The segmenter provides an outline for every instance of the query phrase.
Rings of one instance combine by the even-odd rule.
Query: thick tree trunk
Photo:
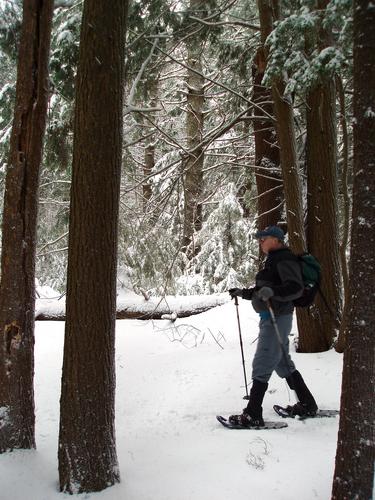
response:
[[[271,90],[263,85],[262,82],[266,68],[266,55],[264,47],[259,47],[253,63],[253,101],[258,104],[265,110],[264,114],[258,107],[255,112],[257,116],[265,116],[262,120],[258,119],[254,120],[255,158],[255,164],[258,168],[255,171],[258,198],[257,209],[258,214],[257,225],[259,229],[272,225],[276,225],[282,221],[283,208],[283,187],[280,172],[280,160],[279,147],[277,143],[276,133],[274,122],[267,116],[273,114],[272,95]]]
[[[34,319],[35,297],[35,261],[39,176],[48,99],[48,65],[53,7],[53,0],[31,0],[24,2],[22,30],[19,52],[15,111],[12,131],[4,200],[0,297],[0,327],[1,331],[0,364],[0,451],[16,448],[35,448],[35,426],[33,381],[34,369]]]
[[[373,497],[375,446],[375,403],[374,394],[375,370],[375,310],[373,301],[375,282],[375,205],[374,201],[375,185],[375,37],[375,9],[367,2],[355,0],[353,8],[354,32],[354,132],[353,211],[351,238],[351,257],[349,269],[349,280],[351,290],[347,336],[347,345],[344,354],[340,421],[332,495],[332,499],[369,499]]]
[[[202,200],[204,152],[202,147],[198,145],[202,142],[203,135],[204,119],[203,109],[204,103],[204,77],[192,71],[188,70],[187,84],[187,116],[186,120],[187,140],[187,149],[193,151],[189,156],[184,165],[184,216],[183,239],[183,248],[189,257],[194,256],[198,250],[195,246],[194,241],[194,233],[202,228]],[[202,74],[202,40],[198,37],[192,37],[188,39],[187,49],[188,55],[188,66]],[[190,8],[193,13],[202,4],[202,0],[190,0]]]
[[[119,481],[119,473],[116,452],[114,419],[115,379],[115,327],[118,206],[120,182],[122,134],[122,108],[125,24],[127,3],[122,0],[113,0],[110,7],[100,0],[85,0],[81,31],[80,52],[77,79],[73,156],[66,312],[66,324],[62,384],[59,444],[58,449],[60,490],[72,493],[99,491]]]
[[[280,149],[280,160],[284,190],[287,228],[289,240],[289,244],[293,252],[298,253],[304,252],[306,248],[304,228],[303,211],[302,190],[298,166],[296,138],[292,101],[290,96],[284,96],[285,86],[284,82],[281,78],[274,81],[272,85],[272,94],[274,105],[274,111],[276,119],[276,126],[278,142]],[[280,14],[279,0],[258,0],[258,5],[261,30],[261,38],[265,40],[270,33],[273,27],[273,21],[279,18]],[[306,310],[300,308],[296,310],[297,317],[298,329],[300,333],[306,328],[310,320],[309,315]]]
[[[321,290],[329,306],[330,311],[319,293],[310,312],[309,320],[299,334],[299,349],[303,352],[318,352],[327,350],[331,347],[341,320],[341,281],[339,251],[339,229],[337,216],[338,210],[337,202],[338,194],[336,132],[335,86],[332,79],[325,79],[310,92],[307,99],[307,242],[308,250],[318,258],[322,265],[322,277]]]
[[[338,198],[337,153],[336,105],[335,84],[333,78],[321,76],[320,80],[309,92],[307,99],[306,113],[307,123],[307,152],[306,156],[307,168],[307,229],[306,233],[308,250],[318,258],[322,265],[322,277],[321,290],[327,302],[329,310],[320,293],[317,297],[313,306],[310,310],[309,318],[299,332],[299,350],[303,352],[316,352],[328,350],[332,345],[341,321],[341,310],[342,304],[341,291],[342,285],[341,280],[339,250]],[[332,43],[331,36],[320,21],[320,27],[311,50],[318,46],[319,50],[323,50]],[[324,12],[328,0],[317,0],[316,7],[320,12]]]

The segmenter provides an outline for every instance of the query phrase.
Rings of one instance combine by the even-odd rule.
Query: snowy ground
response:
[[[117,322],[117,411],[116,415],[117,447],[122,483],[97,494],[80,495],[79,499],[132,500],[261,500],[330,499],[338,425],[338,418],[301,421],[288,420],[289,427],[281,430],[243,431],[227,431],[214,419],[217,414],[228,415],[245,407],[243,379],[235,306],[232,302],[207,312],[171,323],[165,320],[150,322],[123,320]],[[57,490],[57,451],[60,383],[64,327],[63,322],[38,322],[36,328],[35,388],[37,424],[36,429],[37,451],[19,451],[0,455],[0,499],[5,500],[51,500],[64,498]],[[315,395],[321,408],[338,408],[341,379],[342,357],[333,351],[316,354],[294,354],[293,358]],[[241,302],[240,313],[249,380],[252,355],[256,345],[258,319],[249,302]],[[284,382],[275,375],[270,382],[264,405],[265,419],[278,419],[272,408],[272,404],[294,402]]]

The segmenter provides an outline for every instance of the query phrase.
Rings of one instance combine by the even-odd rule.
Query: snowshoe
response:
[[[251,426],[247,425],[243,425],[239,423],[231,423],[229,420],[222,416],[216,416],[217,420],[225,427],[229,429],[237,429],[258,430],[262,430],[277,429],[284,428],[288,426],[285,422],[269,421],[263,421],[263,426],[257,426],[253,425]]]
[[[251,415],[244,410],[242,414],[238,415],[233,415],[229,416],[228,421],[230,424],[235,425],[240,425],[244,427],[260,427],[264,426],[264,421],[261,415],[257,418],[252,417]]]
[[[309,409],[305,407],[300,403],[297,403],[296,405],[283,407],[278,405],[274,405],[273,407],[276,413],[280,416],[284,418],[295,418],[296,416],[301,420],[311,418],[334,417],[339,414],[339,410],[333,410]]]

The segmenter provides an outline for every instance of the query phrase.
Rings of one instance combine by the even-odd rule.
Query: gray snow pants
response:
[[[276,321],[287,357],[287,361],[283,354],[273,325],[271,319],[261,319],[259,325],[259,335],[257,347],[253,360],[252,371],[252,378],[264,383],[268,382],[274,370],[282,378],[288,377],[296,368],[289,354],[289,336],[292,326],[293,314],[280,315],[276,317]]]

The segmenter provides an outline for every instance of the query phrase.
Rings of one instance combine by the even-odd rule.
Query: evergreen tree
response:
[[[339,26],[333,7],[326,2],[310,3],[299,2],[296,9],[279,22],[268,38],[270,58],[265,80],[272,82],[285,80],[285,87],[275,94],[275,103],[279,103],[286,110],[288,97],[291,105],[291,92],[300,94],[303,99],[307,99],[306,114],[306,196],[302,201],[306,214],[305,220],[300,219],[300,223],[306,223],[306,236],[303,224],[297,232],[306,240],[306,248],[319,258],[323,267],[322,290],[329,305],[329,310],[319,295],[310,315],[303,310],[297,310],[299,333],[299,350],[305,352],[328,350],[332,345],[341,316],[341,282],[339,252],[338,196],[338,178],[336,128],[335,74],[340,72],[345,47],[336,47],[331,32],[333,26]],[[288,178],[292,176],[293,169],[300,176],[301,168],[294,155],[294,168],[289,170]],[[276,110],[280,136],[285,135],[286,126],[282,127]],[[288,225],[289,235],[293,238],[294,229]],[[286,137],[286,144],[290,142]],[[331,242],[328,247],[327,240]]]
[[[48,65],[53,8],[53,0],[43,1],[33,0],[24,3],[17,73],[16,103],[10,143],[9,161],[7,168],[3,215],[0,302],[0,328],[2,332],[2,345],[0,351],[0,425],[1,429],[0,442],[0,451],[16,448],[34,448],[35,444],[34,390],[33,386],[34,368],[34,320],[35,298],[35,263],[39,175],[46,118],[48,95]]]
[[[323,65],[321,77],[312,83],[307,95],[306,122],[307,205],[306,230],[307,247],[319,260],[323,267],[321,289],[329,304],[331,312],[326,306],[320,294],[316,298],[312,314],[304,322],[299,334],[299,349],[303,352],[314,352],[332,347],[341,316],[341,279],[339,253],[338,194],[337,133],[335,74],[331,73]],[[333,45],[331,32],[324,27],[324,16],[328,2],[325,0],[316,2],[314,14],[318,17],[317,27],[313,37],[311,50],[318,50],[322,52]]]
[[[375,379],[375,314],[373,304],[373,292],[375,284],[375,273],[371,272],[375,267],[375,206],[374,202],[375,182],[375,108],[375,9],[371,2],[356,0],[353,5],[354,39],[354,172],[353,195],[353,218],[351,236],[351,256],[349,270],[350,293],[347,329],[347,345],[344,353],[340,418],[332,496],[333,500],[350,499],[369,499],[373,496],[375,453],[375,408],[373,391]]]
[[[99,491],[119,481],[119,475],[116,451],[114,419],[115,371],[114,347],[115,343],[116,279],[119,189],[120,188],[124,70],[125,27],[127,3],[122,0],[112,1],[110,10],[101,0],[85,0],[84,5],[81,32],[75,108],[72,187],[70,215],[66,320],[60,416],[59,453],[60,490],[72,493]]]

